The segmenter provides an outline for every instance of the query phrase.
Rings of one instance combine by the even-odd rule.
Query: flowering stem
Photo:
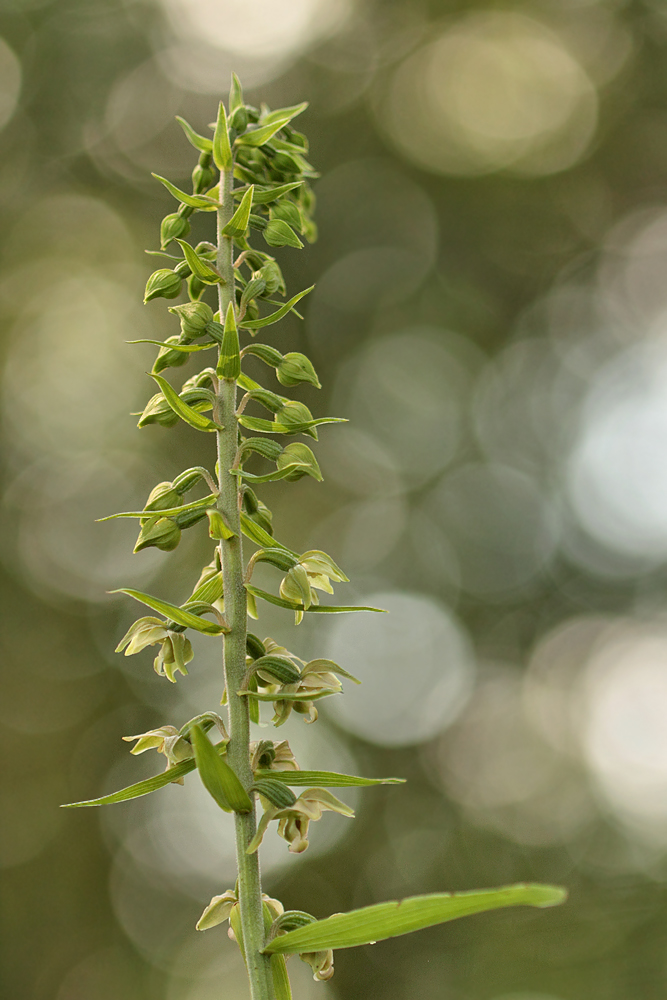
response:
[[[229,708],[229,733],[228,760],[245,788],[249,788],[253,781],[249,751],[250,733],[248,700],[237,696],[245,673],[247,608],[243,578],[239,478],[231,474],[238,448],[238,429],[236,413],[236,380],[220,378],[215,419],[225,429],[217,432],[219,492],[218,508],[235,535],[219,543],[223,573],[225,615],[230,631],[224,638],[224,669]],[[256,831],[256,819],[254,810],[246,814],[235,813],[236,844],[238,871],[238,891],[244,947],[252,1000],[273,1000],[274,994],[270,958],[259,953],[264,944],[264,927],[258,853],[247,854],[246,850]],[[218,244],[217,267],[225,282],[218,285],[220,317],[223,323],[230,302],[235,304],[235,283],[233,261],[233,240],[221,232],[233,215],[233,168],[221,171],[218,217]]]

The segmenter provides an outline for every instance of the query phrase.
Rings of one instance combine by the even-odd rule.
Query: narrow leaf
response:
[[[127,588],[119,588],[108,593],[123,593],[158,612],[177,624],[188,628],[192,628],[204,634],[216,636],[222,634],[224,630],[218,623],[209,622],[190,612],[170,603],[133,589]]]
[[[157,775],[126,787],[116,792],[95,799],[65,804],[60,808],[94,807],[126,801],[148,794],[178,780],[194,770],[196,766],[195,759],[188,759]],[[223,740],[213,747],[218,754],[226,752],[228,740]]]
[[[194,131],[187,121],[179,116],[175,117],[181,126],[187,138],[194,147],[202,152],[211,153],[213,146],[212,140],[200,135]]]
[[[126,787],[116,792],[95,799],[63,804],[60,808],[71,808],[99,806],[127,801],[153,792],[175,781],[194,770],[195,766],[194,760],[186,760],[164,772]]]
[[[170,408],[179,417],[195,429],[205,432],[220,431],[224,428],[193,408],[185,402],[167,380],[156,374],[150,375],[159,386]]]
[[[263,145],[268,141],[289,122],[291,117],[287,116],[258,127],[244,133],[236,139],[236,144],[257,147]]]
[[[275,421],[242,415],[239,419],[240,425],[249,430],[262,433],[269,433],[293,435],[306,432],[314,427],[327,424],[347,422],[346,418],[318,418],[288,425]]]
[[[196,345],[194,344],[172,344],[157,340],[145,339],[126,341],[127,344],[136,344],[145,343],[154,345],[160,347],[165,347],[170,350],[174,350],[178,352],[189,353],[210,349],[216,346],[216,343],[209,343]]]
[[[279,199],[302,185],[303,181],[300,180],[272,187],[257,185],[255,187],[254,196],[253,200],[254,204],[268,204]],[[234,192],[235,195],[242,193],[245,189],[241,188]]]
[[[241,372],[241,364],[238,332],[234,312],[233,305],[230,301],[225,318],[224,332],[216,374],[221,378],[232,380],[237,379]]]
[[[174,517],[180,514],[201,508],[205,508],[213,505],[216,501],[216,497],[213,493],[203,498],[177,507],[157,510],[144,510],[136,512],[122,512],[106,516],[96,520],[100,522],[120,518],[152,517],[156,514],[165,517]]]
[[[218,116],[212,146],[213,157],[215,164],[219,170],[227,170],[231,167],[232,161],[232,154],[229,139],[227,120],[224,105],[221,101],[219,105]]]
[[[252,208],[254,187],[250,186],[243,196],[239,206],[229,222],[222,230],[223,234],[236,239],[244,236],[248,228],[250,212]]]
[[[183,251],[186,261],[192,272],[199,280],[207,284],[215,284],[221,282],[221,276],[213,269],[209,263],[199,256],[191,245],[186,241],[179,239],[174,240],[180,245]]]
[[[335,613],[358,612],[364,611],[373,612],[386,613],[385,609],[381,609],[364,606],[342,606],[312,605],[306,609],[300,604],[276,596],[259,589],[250,584],[246,584],[246,590],[254,596],[262,599],[267,602],[286,609],[294,611],[303,612]]]
[[[215,205],[210,198],[200,195],[192,195],[182,191],[174,185],[168,180],[152,172],[152,176],[161,182],[173,196],[177,200],[195,209],[211,210]]]
[[[283,549],[291,555],[298,559],[298,554],[280,543],[245,513],[241,511],[240,518],[241,528],[244,535],[260,546],[270,548],[279,548]]]
[[[535,884],[518,884],[494,889],[455,893],[432,894],[383,903],[336,915],[313,923],[275,938],[265,948],[263,953],[296,953],[359,946],[408,933],[464,916],[510,906],[523,905],[546,907],[560,904],[566,899],[566,891],[559,887]]]
[[[298,293],[276,311],[268,316],[255,320],[244,320],[240,325],[245,328],[251,330],[256,330],[275,323],[281,320],[303,297],[311,292],[315,286],[310,287]]]
[[[195,752],[196,763],[203,784],[220,807],[226,811],[245,813],[252,811],[252,803],[237,776],[228,763],[220,757],[199,726],[192,726],[191,731],[192,744]]]
[[[237,108],[242,106],[244,103],[242,87],[241,83],[236,73],[232,72],[231,77],[231,84],[229,96],[229,102],[230,114],[234,112]]]
[[[380,778],[376,779],[366,778],[326,771],[288,771],[258,770],[254,772],[255,779],[270,777],[283,782],[293,787],[363,787],[383,784],[396,784],[405,783],[406,779],[398,778]]]
[[[288,122],[303,112],[308,106],[308,102],[303,102],[297,105],[279,109],[269,113],[263,118],[263,124],[273,123],[277,121],[283,121]]]

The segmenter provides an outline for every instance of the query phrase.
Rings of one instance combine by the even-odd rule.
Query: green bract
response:
[[[284,955],[298,953],[320,981],[333,976],[333,951],[437,924],[461,915],[517,904],[548,906],[563,900],[563,890],[542,886],[514,886],[468,893],[433,895],[380,904],[318,921],[304,910],[288,910],[262,893],[257,852],[272,820],[293,854],[307,850],[311,824],[329,810],[351,818],[354,811],[327,789],[401,783],[402,778],[366,778],[326,771],[301,770],[286,740],[251,739],[251,725],[265,721],[258,735],[265,737],[270,705],[274,727],[293,721],[295,713],[311,724],[317,720],[316,701],[343,694],[343,680],[359,684],[343,667],[324,657],[306,661],[271,639],[247,632],[247,617],[258,618],[257,598],[294,614],[297,625],[307,613],[338,614],[381,610],[360,604],[332,604],[327,596],[349,579],[329,554],[314,548],[300,554],[275,537],[271,510],[254,492],[253,485],[323,478],[315,453],[301,438],[317,441],[317,427],[340,422],[340,418],[314,416],[304,402],[277,391],[321,384],[307,355],[252,341],[256,333],[297,312],[296,307],[313,287],[288,296],[280,265],[265,246],[281,248],[286,257],[316,237],[310,181],[318,176],[306,159],[308,141],[289,124],[307,104],[273,110],[246,104],[238,77],[232,77],[228,112],[221,103],[209,138],[178,118],[186,137],[199,154],[192,173],[192,191],[184,191],[165,178],[154,175],[180,205],[160,223],[160,250],[150,251],[169,264],[149,275],[144,300],[185,298],[169,309],[175,327],[163,341],[140,340],[158,347],[151,375],[158,388],[139,416],[138,427],[170,428],[182,421],[190,429],[215,435],[206,468],[199,465],[153,487],[142,509],[109,516],[139,518],[136,554],[151,546],[170,552],[188,529],[200,532],[200,544],[210,546],[208,559],[196,578],[184,583],[181,570],[168,591],[184,602],[179,604],[133,589],[116,590],[151,609],[152,614],[135,620],[116,648],[128,657],[158,646],[153,669],[173,683],[193,661],[192,632],[224,644],[224,678],[219,682],[228,725],[212,708],[178,728],[168,723],[125,739],[134,742],[133,755],[153,749],[166,757],[167,771],[105,796],[72,805],[97,806],[125,801],[160,790],[196,770],[207,791],[235,825],[239,876],[236,889],[216,892],[196,927],[202,931],[226,921],[245,958],[253,1000],[289,1000],[291,993]],[[187,243],[191,216],[198,213],[216,213],[215,242]],[[177,383],[160,372],[195,364],[204,350],[216,350],[217,360]],[[258,562],[276,577],[271,591],[257,588],[251,580]],[[268,386],[255,381],[243,367],[258,366],[256,358],[268,367]],[[206,734],[215,727],[222,738],[215,746]],[[257,232],[262,249],[250,245]],[[254,551],[244,555],[243,539]],[[264,812],[257,824],[257,804]]]

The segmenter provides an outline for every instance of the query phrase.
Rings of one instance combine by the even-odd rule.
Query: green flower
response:
[[[182,632],[167,629],[163,619],[147,616],[136,621],[131,627],[116,648],[116,652],[124,651],[125,656],[134,655],[150,645],[161,644],[160,650],[154,661],[154,669],[158,675],[165,676],[172,682],[176,681],[175,673],[179,672],[184,675],[188,673],[186,665],[194,656],[191,644]]]
[[[308,836],[309,823],[320,819],[324,811],[333,811],[348,817],[354,817],[354,811],[324,788],[311,788],[303,792],[292,805],[285,808],[279,808],[260,797],[266,806],[265,811],[258,825],[257,831],[247,849],[247,853],[254,853],[260,845],[270,822],[274,819],[278,819],[278,833],[288,844],[290,853],[303,853],[309,845]]]

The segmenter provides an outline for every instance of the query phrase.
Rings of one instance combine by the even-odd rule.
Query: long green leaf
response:
[[[94,807],[128,801],[145,795],[164,787],[191,772],[196,768],[195,758],[181,762],[168,770],[153,777],[146,779],[104,796],[95,799],[63,804],[60,808]],[[224,740],[213,746],[218,754],[226,752],[228,741]]]
[[[250,330],[256,330],[277,322],[290,312],[293,308],[303,297],[311,292],[315,286],[313,285],[294,296],[276,311],[268,316],[255,320],[243,320],[239,325]]]
[[[276,596],[259,589],[250,584],[246,584],[246,590],[255,596],[261,598],[267,602],[292,611],[330,613],[340,613],[365,611],[372,612],[386,613],[385,609],[381,609],[364,606],[342,606],[312,605],[308,608],[305,608],[301,605]]]
[[[193,725],[190,730],[196,763],[203,784],[220,807],[227,811],[246,813],[252,811],[252,803],[235,772],[219,755],[199,725]]]
[[[298,554],[279,542],[254,521],[245,513],[241,511],[240,518],[241,528],[244,535],[260,546],[271,548],[280,548],[296,558],[298,558]]]
[[[106,516],[107,517],[96,519],[99,522],[120,518],[127,518],[150,517],[157,514],[162,517],[172,517],[193,510],[200,508],[206,508],[215,504],[216,498],[215,494],[211,494],[198,500],[176,507],[157,510],[146,510],[134,512],[122,512]]]
[[[271,777],[293,787],[362,787],[378,785],[405,783],[406,779],[398,778],[367,778],[326,771],[280,771],[259,769],[253,773],[256,779]]]
[[[225,429],[190,406],[185,402],[167,380],[158,374],[150,374],[159,386],[170,408],[185,422],[197,430],[205,432],[211,432]]]
[[[180,245],[188,265],[194,276],[198,278],[201,282],[208,284],[216,284],[222,281],[221,277],[211,265],[211,264],[198,255],[194,248],[186,241],[179,239],[174,240]]]
[[[559,887],[535,884],[518,884],[499,888],[457,893],[432,894],[383,903],[336,915],[313,923],[273,939],[264,949],[264,953],[273,954],[299,953],[364,945],[429,927],[464,916],[510,906],[523,905],[542,907],[557,905],[565,900],[567,892]]]
[[[215,207],[215,203],[211,199],[201,195],[192,195],[182,191],[174,185],[168,180],[155,173],[151,173],[153,177],[161,182],[173,196],[177,200],[193,208],[197,209],[210,210]]]
[[[93,807],[117,803],[130,800],[150,793],[159,789],[191,772],[196,766],[194,760],[187,760],[151,778],[146,779],[115,792],[95,799],[63,804],[61,808]]]
[[[126,588],[119,588],[108,593],[123,593],[163,615],[168,619],[187,628],[192,628],[204,634],[215,636],[223,634],[224,630],[220,624],[208,621],[182,608],[134,589]]]

